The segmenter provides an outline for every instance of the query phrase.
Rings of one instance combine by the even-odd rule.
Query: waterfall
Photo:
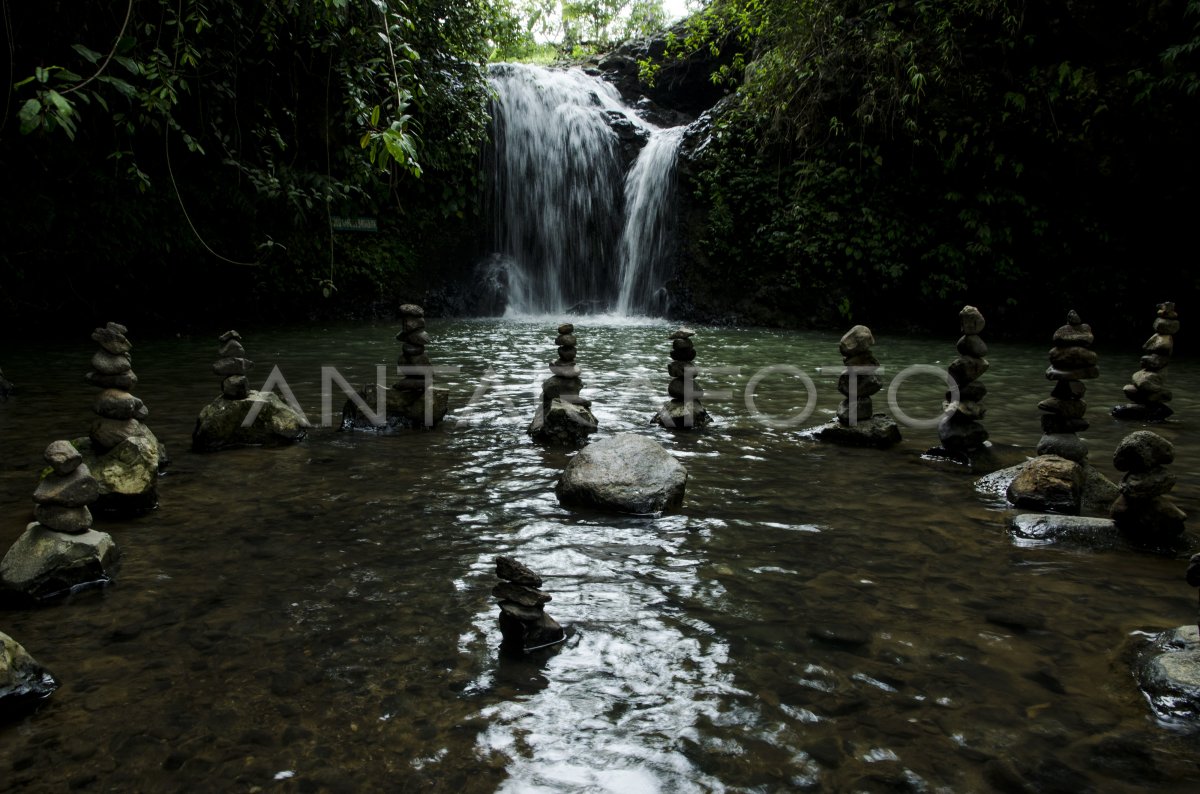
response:
[[[492,255],[486,260],[487,282],[501,286],[508,314],[545,314],[615,312],[625,315],[662,312],[661,292],[674,242],[673,206],[674,162],[683,128],[659,129],[639,119],[610,84],[576,69],[561,70],[524,65],[502,64],[492,67],[491,81],[496,93],[493,110]],[[636,143],[647,142],[626,176],[624,164]]]
[[[661,294],[675,243],[675,165],[684,127],[676,127],[655,132],[626,178],[624,194],[625,202],[624,226],[620,248],[619,291],[616,312],[621,315],[652,312],[666,308]]]

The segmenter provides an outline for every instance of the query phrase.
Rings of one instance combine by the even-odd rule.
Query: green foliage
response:
[[[553,42],[560,53],[576,58],[604,50],[626,39],[658,33],[665,26],[667,19],[662,0],[520,0],[513,10],[525,22],[524,29],[529,42]]]

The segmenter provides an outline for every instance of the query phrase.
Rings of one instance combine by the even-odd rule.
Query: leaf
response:
[[[139,64],[135,61],[128,57],[119,55],[114,57],[114,60],[121,65],[134,76],[140,75],[142,70]]]
[[[381,112],[381,107],[377,105],[373,107],[370,118],[370,125],[373,127],[377,127],[378,125]]]
[[[70,102],[57,92],[53,90],[48,90],[47,95],[60,114],[65,117],[69,117],[74,112],[74,108]]]
[[[18,114],[20,122],[20,132],[23,134],[28,134],[41,125],[41,115],[42,106],[39,100],[35,98],[31,98],[25,102]]]
[[[98,62],[101,56],[100,53],[90,49],[79,43],[72,45],[72,48],[90,63],[95,64]]]

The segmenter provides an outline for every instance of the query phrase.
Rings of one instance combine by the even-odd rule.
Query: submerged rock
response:
[[[1163,632],[1140,653],[1134,667],[1134,676],[1152,708],[1160,717],[1192,721],[1200,720],[1200,639],[1196,625],[1187,625]]]
[[[1014,537],[1033,542],[1027,545],[1048,544],[1060,544],[1083,547],[1095,550],[1120,548],[1126,546],[1114,522],[1110,519],[1048,514],[1024,514],[1012,518],[1009,523],[1009,530]]]
[[[53,676],[32,657],[23,646],[6,634],[0,631],[0,719],[20,716],[53,693],[59,687]]]
[[[110,535],[92,530],[77,534],[67,534],[51,530],[35,522],[28,525],[26,530],[7,552],[0,564],[0,585],[12,593],[33,601],[48,600],[83,588],[105,584],[111,581],[119,553]]]
[[[565,505],[589,507],[635,514],[651,514],[678,507],[682,503],[688,471],[659,444],[640,435],[625,433],[593,444],[580,451],[567,465],[557,487],[558,498]]]
[[[347,400],[343,408],[341,429],[346,430],[387,430],[424,428],[437,424],[445,415],[448,409],[449,389],[442,387],[431,387],[425,390],[385,388],[383,414],[374,418],[361,410],[354,400]],[[376,412],[378,405],[379,386],[371,384],[358,390],[357,394],[372,413]]]
[[[848,446],[884,449],[894,446],[902,440],[898,425],[892,418],[884,414],[875,414],[869,420],[861,421],[854,425],[842,424],[839,420],[834,420],[811,431],[811,435],[818,440]]]

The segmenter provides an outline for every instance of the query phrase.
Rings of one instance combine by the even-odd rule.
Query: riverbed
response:
[[[973,488],[978,475],[1032,456],[1040,432],[1035,404],[1049,394],[1045,345],[992,344],[987,375],[991,463],[974,468],[924,459],[937,431],[903,426],[904,442],[889,451],[837,448],[807,439],[803,430],[833,417],[840,364],[836,333],[698,328],[698,364],[714,426],[688,434],[652,427],[649,420],[666,395],[670,326],[662,321],[576,318],[582,376],[603,436],[632,431],[658,440],[689,468],[682,509],[660,517],[623,517],[562,509],[553,488],[571,453],[535,447],[525,433],[553,352],[555,318],[429,321],[433,363],[449,367],[450,415],[434,430],[383,434],[337,431],[343,394],[333,391],[331,426],[322,427],[322,368],[361,384],[396,362],[395,325],[358,323],[245,332],[259,385],[275,366],[315,426],[305,442],[286,448],[192,454],[189,435],[200,408],[219,394],[215,338],[130,339],[149,425],[171,452],[157,511],[135,520],[98,521],[124,552],[117,582],[45,608],[0,612],[0,625],[63,682],[38,713],[0,728],[0,790],[199,791],[909,791],[1017,790],[1022,781],[1037,791],[1195,791],[1200,785],[1198,737],[1186,726],[1155,719],[1129,673],[1129,655],[1156,632],[1196,620],[1196,593],[1182,580],[1185,556],[1019,544],[1005,530],[1013,510]],[[23,342],[0,363],[21,390],[0,408],[0,546],[7,548],[25,528],[46,444],[86,433],[94,391],[81,380],[94,347],[83,330],[78,344]],[[544,576],[550,614],[570,630],[559,648],[518,659],[500,655],[493,559],[511,554]],[[1099,329],[1102,377],[1088,383],[1091,459],[1112,480],[1111,451],[1137,425],[1107,415],[1137,364],[1142,339],[1108,340]],[[1200,373],[1184,356],[1168,370],[1177,416],[1155,429],[1177,445],[1175,502],[1193,516],[1200,507]],[[945,366],[955,356],[953,311],[945,338],[877,338],[885,383],[914,365]],[[944,386],[918,372],[898,386],[896,402],[910,418],[936,418]]]

